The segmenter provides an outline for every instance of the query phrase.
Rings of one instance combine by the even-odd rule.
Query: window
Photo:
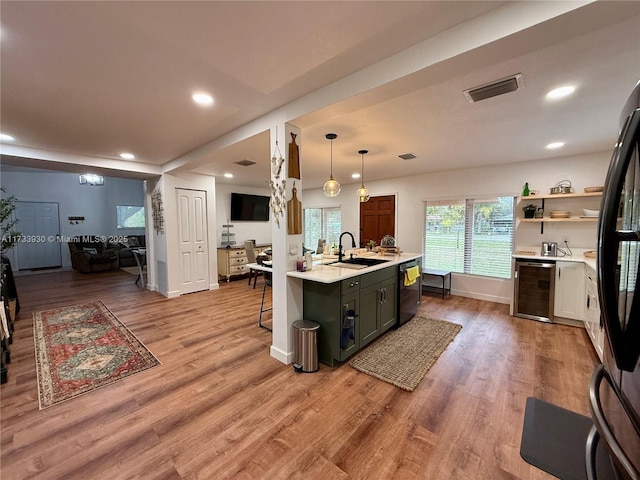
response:
[[[145,228],[145,215],[143,206],[136,206],[116,205],[117,228],[120,229],[141,228]]]
[[[449,201],[426,202],[425,219],[424,268],[447,270],[455,272],[502,278],[511,278],[511,258],[513,242],[514,213],[515,197],[507,196],[488,199],[472,199]]]
[[[303,210],[304,215],[304,243],[305,247],[315,250],[319,239],[325,239],[328,245],[337,244],[341,231],[341,213],[340,208],[334,207],[330,208],[307,208]]]

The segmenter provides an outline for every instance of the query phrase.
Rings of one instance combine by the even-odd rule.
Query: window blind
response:
[[[514,228],[514,213],[515,197],[507,196],[485,199],[473,199],[425,202],[424,268],[447,270],[455,272],[502,278],[511,278],[511,255],[513,248]]]

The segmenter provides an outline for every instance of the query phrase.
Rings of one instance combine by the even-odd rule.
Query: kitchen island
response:
[[[312,270],[303,272],[293,271],[287,272],[287,276],[303,280],[303,318],[317,323],[321,326],[317,335],[319,360],[327,365],[334,366],[344,361],[395,325],[398,319],[398,305],[399,265],[415,259],[421,258],[421,254],[404,253],[395,255],[379,255],[363,257],[372,260],[379,259],[381,263],[369,266],[344,264],[340,266],[320,263],[314,265]]]

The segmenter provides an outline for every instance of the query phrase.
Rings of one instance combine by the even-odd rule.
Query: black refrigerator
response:
[[[640,480],[640,290],[636,288],[640,274],[640,81],[624,106],[620,119],[620,134],[614,149],[603,192],[598,230],[597,268],[601,319],[606,335],[603,365],[597,366],[592,376],[589,390],[592,416],[594,423],[586,444],[587,462],[587,476],[593,480],[603,478],[600,472],[611,468],[618,479]],[[606,466],[602,464],[602,452],[595,453],[604,448]]]

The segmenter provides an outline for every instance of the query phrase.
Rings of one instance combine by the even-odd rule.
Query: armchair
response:
[[[68,244],[70,252],[72,267],[75,270],[82,273],[87,273],[105,271],[117,268],[118,264],[117,256],[113,250],[106,249],[103,242],[97,241],[83,241],[79,238],[73,238]]]

